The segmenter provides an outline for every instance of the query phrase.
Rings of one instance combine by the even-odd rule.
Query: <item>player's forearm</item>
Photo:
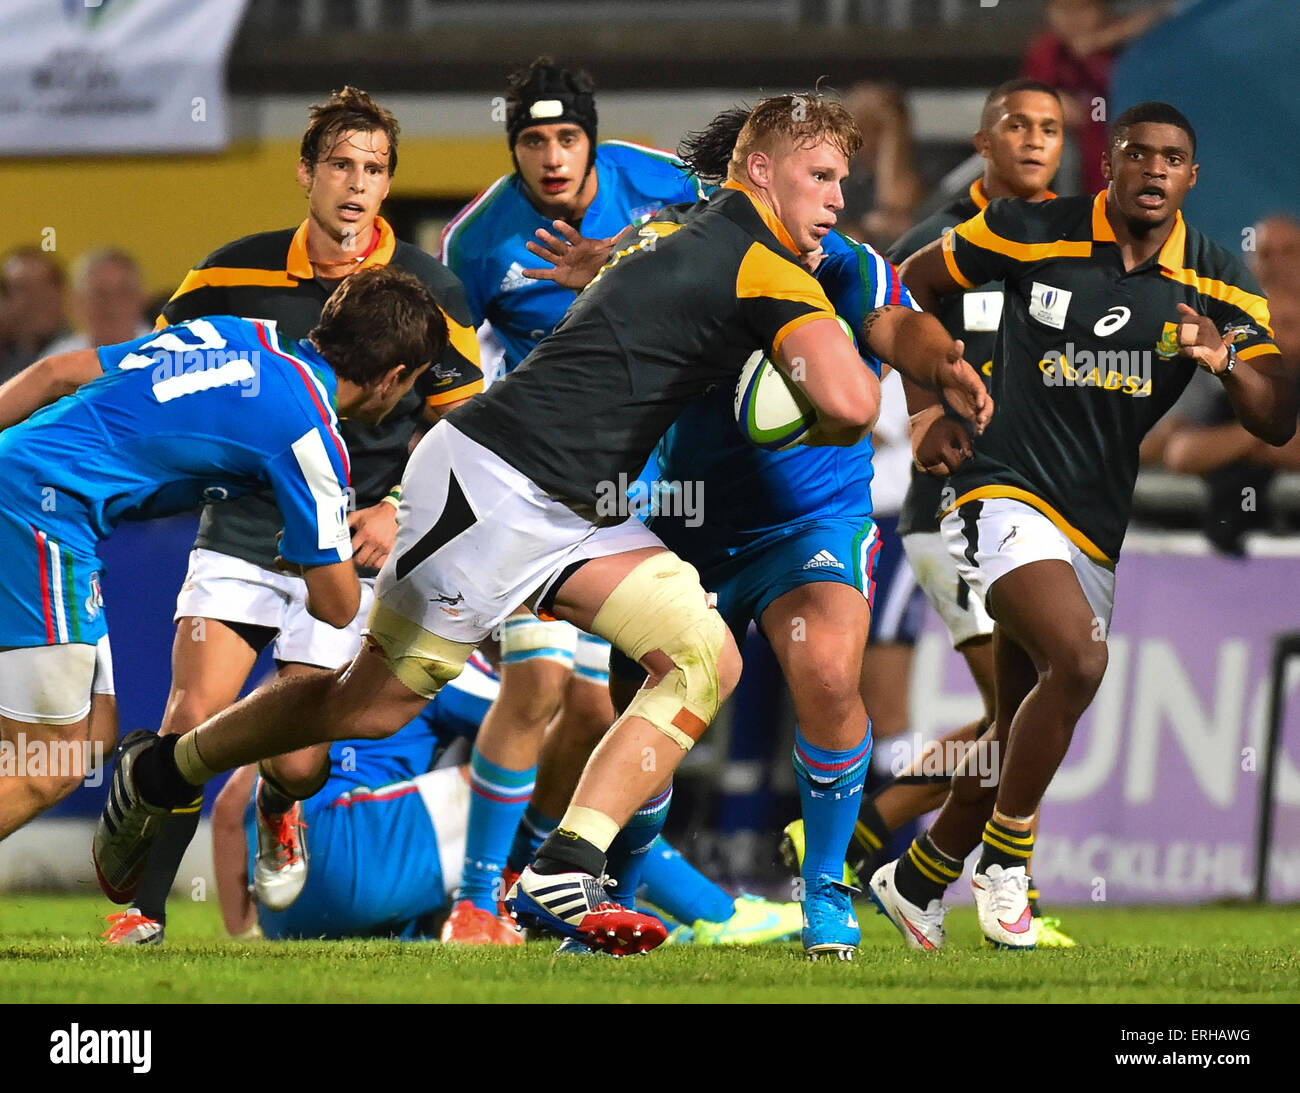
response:
[[[1280,361],[1256,367],[1252,362],[1240,362],[1222,382],[1238,420],[1253,435],[1277,448],[1285,444],[1295,435],[1297,414],[1295,379]]]
[[[256,768],[246,766],[235,773],[217,797],[212,818],[213,860],[219,907],[227,932],[233,936],[244,934],[256,923],[256,913],[248,893],[247,842],[242,823],[243,810],[249,798]]]
[[[877,356],[887,361],[914,384],[937,391],[954,342],[942,325],[933,315],[901,307],[891,307],[872,312],[877,318],[873,324],[868,315],[868,345]]]
[[[25,420],[34,412],[74,392],[81,386],[103,373],[96,351],[87,349],[41,359],[0,386],[0,429],[7,428]]]

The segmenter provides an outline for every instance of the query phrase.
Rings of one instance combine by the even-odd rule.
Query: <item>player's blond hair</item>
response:
[[[776,96],[762,100],[753,108],[737,139],[728,168],[728,178],[744,182],[748,177],[746,164],[750,154],[756,151],[772,152],[809,147],[827,139],[849,160],[861,147],[862,138],[854,118],[841,103],[814,92]]]

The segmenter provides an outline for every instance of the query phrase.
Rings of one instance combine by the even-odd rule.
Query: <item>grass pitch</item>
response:
[[[638,958],[554,957],[555,942],[533,942],[520,949],[472,949],[378,941],[239,943],[224,939],[215,906],[176,900],[169,914],[167,945],[159,949],[108,947],[99,940],[104,915],[114,909],[99,897],[0,896],[0,998],[9,1003],[378,1002],[692,1003],[941,1002],[1247,1003],[1300,1001],[1300,909],[1221,906],[1184,909],[1062,908],[1064,926],[1080,943],[1079,949],[1018,954],[982,950],[973,909],[959,906],[948,915],[949,946],[939,955],[907,951],[890,926],[867,905],[859,908],[864,940],[854,964],[808,963],[796,944],[744,949],[668,947]]]

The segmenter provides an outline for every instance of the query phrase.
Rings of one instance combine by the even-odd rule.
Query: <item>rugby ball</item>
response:
[[[816,422],[816,411],[801,390],[776,367],[762,351],[755,351],[742,367],[735,392],[734,411],[738,428],[749,443],[768,451],[782,451],[799,444]],[[838,322],[856,346],[851,329],[843,319],[837,317]]]

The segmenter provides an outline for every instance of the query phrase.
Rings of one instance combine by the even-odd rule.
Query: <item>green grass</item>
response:
[[[108,904],[94,897],[0,896],[0,997],[7,1002],[820,1002],[1300,1002],[1300,908],[1211,907],[1188,909],[1064,909],[1064,924],[1082,944],[1077,950],[1011,954],[981,950],[973,910],[960,906],[949,915],[949,948],[932,956],[908,951],[881,918],[862,907],[863,944],[854,964],[809,964],[795,944],[752,949],[667,948],[633,959],[553,957],[554,943],[532,943],[519,950],[481,950],[386,942],[237,943],[223,938],[215,906],[174,901],[166,947],[155,949],[105,947],[98,936]]]

